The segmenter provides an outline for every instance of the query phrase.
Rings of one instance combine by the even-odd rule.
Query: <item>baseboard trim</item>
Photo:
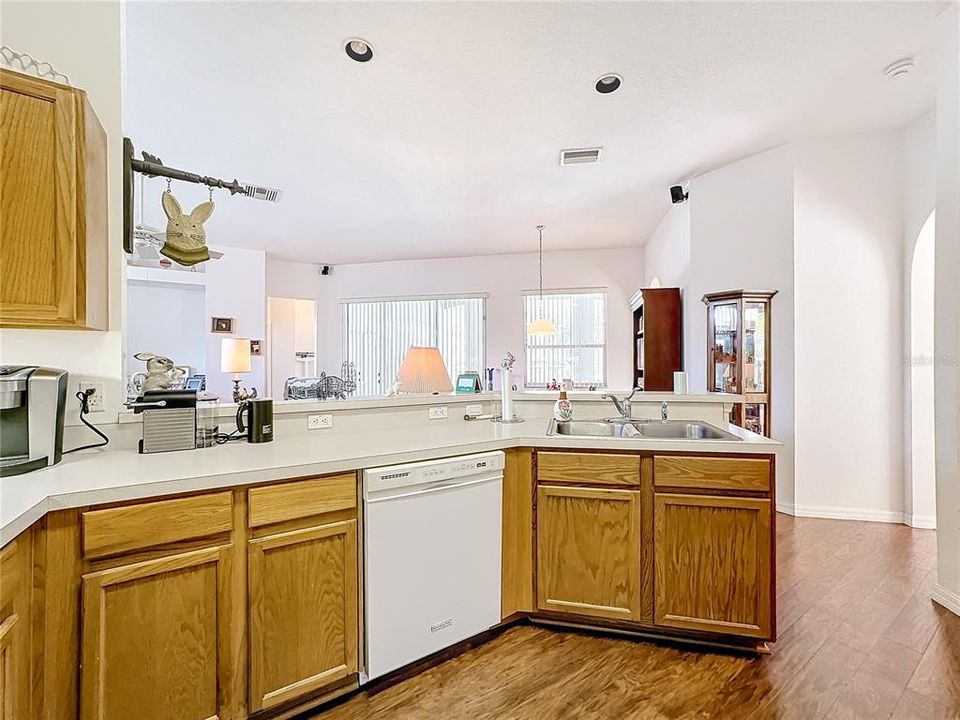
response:
[[[918,515],[904,514],[903,523],[911,527],[919,529],[936,529],[936,515]]]
[[[936,516],[912,515],[895,511],[887,511],[864,508],[857,508],[833,506],[796,505],[788,503],[777,503],[776,510],[781,512],[799,517],[805,517],[826,519],[849,520],[901,524],[920,529],[936,529]]]
[[[931,596],[935,602],[959,616],[960,616],[960,594],[954,592],[943,586],[938,583],[934,585]]]

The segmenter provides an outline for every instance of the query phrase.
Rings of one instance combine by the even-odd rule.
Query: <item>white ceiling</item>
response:
[[[737,158],[804,136],[901,127],[934,106],[932,22],[944,2],[858,3],[214,3],[131,2],[126,5],[128,58],[125,133],[171,166],[284,189],[279,205],[218,195],[217,210],[207,226],[210,243],[263,249],[287,259],[336,263],[535,251],[535,225],[544,222],[546,250],[641,245],[669,206],[668,186]],[[597,145],[604,146],[601,164],[560,168],[559,149]],[[373,61],[362,65],[346,58],[341,44],[349,36],[365,37],[377,52]],[[917,58],[915,71],[903,79],[885,80],[882,68],[905,55]],[[623,86],[612,95],[599,95],[592,86],[607,71],[622,74]],[[185,205],[205,199],[204,190],[177,184]],[[149,218],[158,223],[159,197],[150,197]]]

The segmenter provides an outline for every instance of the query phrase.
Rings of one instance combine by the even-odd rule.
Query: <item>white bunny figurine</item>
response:
[[[165,242],[160,252],[181,265],[191,266],[210,259],[206,241],[206,235],[203,223],[213,214],[214,202],[208,201],[200,204],[188,215],[184,215],[179,202],[168,190],[162,193],[162,205],[168,220]]]
[[[174,382],[179,379],[183,371],[175,368],[173,360],[167,357],[159,356],[149,352],[142,352],[134,355],[136,359],[147,361],[147,372],[142,384],[142,391],[169,389]]]

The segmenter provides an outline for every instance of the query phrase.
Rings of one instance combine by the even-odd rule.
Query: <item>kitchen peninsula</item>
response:
[[[356,688],[364,681],[363,525],[359,472],[366,468],[503,450],[500,625],[523,621],[598,629],[757,652],[775,638],[774,477],[776,442],[721,422],[737,396],[646,394],[634,400],[634,416],[657,424],[664,404],[676,420],[704,420],[730,433],[728,439],[708,440],[577,437],[547,434],[552,395],[531,392],[517,398],[523,423],[508,425],[462,419],[466,410],[495,411],[494,396],[437,396],[343,402],[331,430],[306,431],[306,415],[336,404],[278,405],[276,441],[265,445],[237,445],[154,455],[138,455],[126,441],[122,422],[109,449],[70,455],[57,467],[3,481],[1,624],[11,669],[1,690],[35,711],[29,717],[94,717],[112,720],[147,702],[168,702],[175,686],[179,718],[285,717]],[[578,419],[610,417],[613,406],[589,394],[573,395]],[[141,683],[124,671],[131,663],[156,670]],[[132,631],[157,640],[130,646],[121,639]],[[450,411],[446,420],[428,420],[428,409],[442,405]],[[292,653],[292,643],[304,641],[312,651]],[[167,641],[177,644],[178,652],[159,651]],[[30,674],[43,682],[31,689]]]

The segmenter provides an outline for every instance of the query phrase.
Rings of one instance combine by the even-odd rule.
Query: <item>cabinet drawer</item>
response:
[[[248,491],[249,517],[249,527],[255,527],[322,514],[329,512],[355,508],[357,483],[355,474],[351,473],[337,476],[296,481],[264,487],[253,488]]]
[[[215,494],[168,500],[87,512],[82,514],[83,552],[86,558],[96,558],[224,533],[231,530],[232,500],[230,491]]]
[[[770,460],[761,458],[699,457],[675,456],[657,456],[654,460],[654,483],[656,487],[668,487],[769,492],[771,488]]]
[[[537,477],[539,481],[570,482],[605,485],[638,485],[640,480],[640,460],[639,455],[599,453],[537,452]]]

